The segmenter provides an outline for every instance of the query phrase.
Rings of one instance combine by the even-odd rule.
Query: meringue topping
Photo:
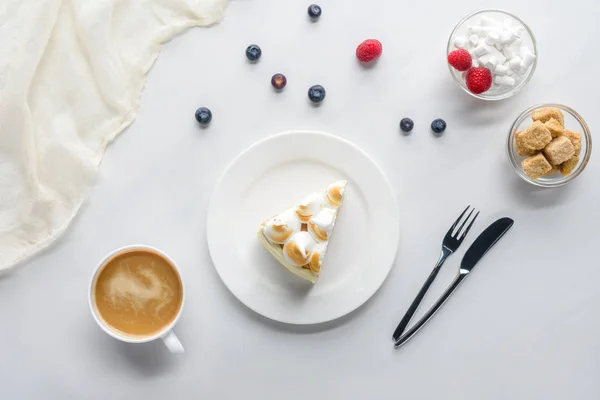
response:
[[[312,251],[316,244],[316,243],[312,236],[307,232],[300,232],[293,235],[283,248],[283,255],[286,261],[298,267],[300,267],[308,264]]]
[[[325,255],[326,247],[323,245],[317,245],[313,250],[312,254],[310,256],[309,262],[308,266],[310,270],[317,274],[319,274],[321,268],[323,263],[323,259]]]
[[[346,181],[340,181],[335,183],[334,183],[329,186],[326,191],[326,198],[329,204],[334,207],[340,207],[344,197],[345,191]]]
[[[332,209],[323,209],[308,222],[308,230],[317,241],[323,242],[327,241],[335,223],[336,211]]]
[[[323,203],[323,196],[319,193],[313,193],[301,201],[296,210],[296,213],[301,222],[308,223],[311,217],[320,211],[322,207]]]
[[[339,181],[330,185],[325,189],[307,196],[296,206],[285,211],[261,224],[258,234],[262,244],[284,267],[294,274],[313,283],[319,278],[330,238],[346,193],[346,181]]]
[[[263,229],[263,233],[268,240],[276,244],[283,244],[295,233],[301,231],[301,222],[293,211],[289,210],[265,222]]]

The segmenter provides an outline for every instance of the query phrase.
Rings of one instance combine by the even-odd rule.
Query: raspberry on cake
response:
[[[261,224],[257,233],[259,240],[272,256],[290,272],[312,283],[316,282],[322,269],[330,238],[346,193],[346,181],[340,181],[332,184],[326,189],[309,195],[296,206],[283,212]]]

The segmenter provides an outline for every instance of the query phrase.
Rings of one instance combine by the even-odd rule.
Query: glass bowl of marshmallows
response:
[[[447,47],[447,51],[450,73],[463,90],[475,97],[486,100],[499,100],[508,98],[514,95],[524,87],[532,77],[537,65],[537,51],[535,38],[530,28],[519,18],[508,12],[500,10],[482,10],[466,16],[457,24],[450,36]],[[459,61],[457,65],[453,66],[452,58]],[[471,58],[471,65],[467,62]]]
[[[584,119],[575,111],[569,107],[559,104],[539,104],[531,107],[521,113],[510,128],[507,139],[507,152],[509,160],[517,174],[524,180],[534,185],[542,187],[558,187],[571,181],[581,174],[587,165],[591,155],[592,147],[592,141],[590,129]]]

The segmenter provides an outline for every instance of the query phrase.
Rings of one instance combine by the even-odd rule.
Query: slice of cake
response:
[[[296,206],[281,213],[263,222],[260,226],[257,234],[261,242],[273,257],[294,274],[313,283],[317,280],[322,269],[330,238],[346,193],[346,181],[340,181],[332,184],[326,189],[309,195]]]

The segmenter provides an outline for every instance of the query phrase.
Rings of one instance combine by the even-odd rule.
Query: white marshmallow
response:
[[[486,37],[493,33],[498,35],[499,36],[501,32],[501,28],[495,27],[482,27],[483,33],[484,31],[484,36]]]
[[[498,60],[493,56],[491,56],[489,60],[485,63],[484,62],[484,66],[490,70],[490,71],[494,71],[495,68],[498,63]]]
[[[510,60],[516,57],[516,52],[510,47],[505,47],[502,51],[503,55],[507,58],[506,59]]]
[[[522,63],[521,66],[519,70],[517,71],[519,74],[520,75],[526,75],[526,74],[528,70],[530,68],[524,65]]]
[[[514,78],[509,76],[507,76],[497,75],[494,79],[494,83],[505,86],[510,86],[510,87],[514,86],[516,82]]]
[[[454,40],[454,46],[458,48],[464,48],[467,42],[467,38],[462,36],[457,36]]]
[[[486,36],[485,41],[485,43],[491,46],[491,45],[495,45],[500,40],[500,36],[498,32],[496,31],[492,31]]]
[[[536,60],[536,56],[530,48],[522,44],[521,35],[525,33],[522,25],[512,18],[501,19],[497,20],[486,16],[467,29],[468,37],[456,37],[454,43],[456,47],[467,49],[472,56],[472,67],[484,66],[490,70],[494,78],[494,86],[512,87],[521,79],[520,75],[525,74]]]
[[[494,72],[495,74],[500,75],[507,75],[509,68],[508,66],[501,64],[497,64],[494,70]]]
[[[521,67],[522,59],[518,56],[516,56],[509,61],[509,66],[511,70],[515,72],[519,71],[520,67]]]
[[[490,47],[489,50],[489,54],[491,54],[497,60],[499,64],[503,64],[506,60],[506,57],[495,47]]]
[[[523,56],[522,65],[528,68],[529,67],[533,64],[536,58],[536,56],[532,53],[525,53]]]
[[[475,55],[479,57],[485,55],[489,53],[489,47],[484,45],[485,44],[479,44],[473,51]]]
[[[519,52],[519,53],[522,59],[527,54],[533,54],[533,53],[528,46],[521,46]]]
[[[522,26],[518,26],[512,29],[512,33],[517,37],[521,37],[522,36],[524,32],[524,28]]]
[[[485,54],[477,58],[478,61],[480,65],[485,66],[491,60],[493,56],[490,54]]]
[[[499,41],[501,45],[505,46],[511,44],[516,38],[516,36],[510,32],[505,30],[501,33]]]
[[[468,34],[471,35],[483,36],[485,34],[485,30],[480,26],[469,26],[467,30]]]
[[[477,25],[484,27],[495,27],[499,25],[498,21],[486,16],[483,16],[481,19],[480,23]]]

